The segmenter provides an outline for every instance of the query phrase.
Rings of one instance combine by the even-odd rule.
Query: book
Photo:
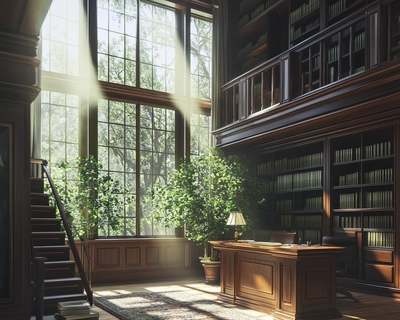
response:
[[[76,301],[68,301],[58,302],[57,307],[58,312],[60,313],[60,311],[75,310],[88,310],[90,309],[90,305],[88,301],[84,300],[78,300]]]
[[[55,313],[54,316],[55,319],[60,320],[95,320],[99,319],[99,314],[98,312],[90,309],[88,314],[79,314],[63,315],[59,313]]]

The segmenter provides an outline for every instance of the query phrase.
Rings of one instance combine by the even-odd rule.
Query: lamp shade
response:
[[[235,225],[233,226],[242,225],[246,225],[245,219],[244,218],[241,212],[233,211],[235,212],[231,212],[227,222],[227,225]]]

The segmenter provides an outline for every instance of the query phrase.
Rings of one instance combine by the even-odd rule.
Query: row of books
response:
[[[239,60],[251,52],[255,50],[259,47],[266,43],[267,39],[267,37],[265,33],[258,38],[258,39],[256,43],[249,43],[237,52],[237,59]]]
[[[54,318],[58,320],[95,320],[99,319],[99,314],[96,310],[91,310],[89,302],[85,300],[78,300],[76,301],[68,301],[58,302],[57,307],[57,313],[54,314]]]
[[[333,227],[336,228],[361,228],[361,217],[360,215],[354,216],[340,216],[336,215],[335,217],[334,215]]]
[[[364,228],[388,229],[393,229],[394,227],[394,219],[393,215],[376,215],[372,216],[368,215],[363,217],[363,224]]]
[[[339,176],[339,186],[351,185],[355,185],[359,183],[359,176],[358,172],[353,172],[355,173],[350,173],[345,175]]]
[[[286,171],[299,169],[323,165],[323,152],[317,152],[319,153],[310,154],[297,157],[293,158],[289,158],[287,157],[273,161],[269,161],[258,165],[258,175],[263,175],[268,174],[285,172]]]
[[[242,71],[247,71],[249,70],[260,63],[266,60],[267,59],[267,55],[266,52],[262,52],[262,53],[254,57],[249,58],[246,62],[242,64],[241,69],[242,67]]]
[[[393,180],[393,168],[388,168],[384,169],[379,169],[364,173],[364,183],[375,183],[392,182]]]
[[[283,176],[278,176],[275,185],[275,191],[279,192],[280,191],[295,190],[299,189],[312,188],[318,188],[322,187],[322,170],[317,170],[315,171],[310,171],[292,174],[282,175]]]
[[[358,228],[381,229],[394,229],[394,219],[393,215],[366,215],[362,217],[359,215],[335,215],[333,224],[334,228]]]
[[[372,191],[374,192],[366,191],[365,194],[365,204],[364,208],[393,208],[393,192],[390,190],[386,190],[384,191]],[[345,193],[339,195],[339,209],[349,209],[360,208],[360,195],[357,191],[353,193]]]
[[[240,29],[245,26],[245,25],[251,21],[256,18],[264,12],[265,8],[264,4],[259,5],[254,11],[249,14],[244,14],[242,18],[239,20],[238,25],[238,29]]]
[[[310,30],[315,28],[319,26],[319,18],[317,18],[317,19],[311,22],[304,27],[301,25],[297,27],[292,26],[291,29],[291,39],[295,39],[302,35],[302,34],[307,32]]]
[[[348,161],[359,160],[361,159],[361,148],[359,147],[355,147],[357,148],[349,148],[338,150],[335,151],[335,163],[348,162]],[[354,149],[354,153],[353,151]]]
[[[389,208],[393,207],[393,193],[390,189],[385,191],[372,191],[374,192],[366,191],[365,194],[365,207],[370,208]]]
[[[365,158],[368,159],[380,157],[387,156],[392,154],[392,144],[391,141],[389,141],[378,143],[370,145],[364,147]],[[361,159],[361,150],[360,146],[355,148],[350,148],[338,150],[335,151],[335,163],[346,162],[348,161],[359,160]]]
[[[365,48],[365,32],[362,32],[354,37],[354,50],[356,51]]]
[[[364,151],[365,153],[365,158],[373,158],[387,156],[392,154],[392,143],[391,141],[387,141],[385,142],[377,143],[370,145],[366,146]]]
[[[315,9],[319,7],[320,0],[310,0],[309,1],[304,3],[296,9],[291,12],[290,15],[290,19],[291,23],[292,23],[298,20],[302,17],[310,12]]]
[[[295,228],[321,228],[322,224],[322,216],[313,214],[314,215],[308,215],[304,214],[300,215],[296,214],[295,215],[289,214],[281,214],[278,216],[274,216],[279,219],[272,219],[267,223],[272,227]]]
[[[300,209],[295,208],[293,204],[294,203],[292,199],[288,199],[278,200],[275,203],[275,210],[279,212],[285,211],[300,210],[322,210],[323,207],[322,202],[322,197],[312,197],[310,198],[306,198],[305,200],[305,204],[304,208]]]
[[[355,193],[350,193],[340,194],[339,197],[339,208],[342,209],[348,209],[359,208],[359,201],[360,197],[358,192],[353,192]]]
[[[304,243],[308,242],[306,241],[311,241],[311,244],[320,244],[321,242],[321,231],[319,230],[297,230],[298,235],[299,239],[299,242]]]
[[[376,232],[368,232],[367,239],[367,245],[371,247],[394,247],[394,233]]]
[[[328,15],[329,19],[333,18],[338,15],[346,9],[346,4],[347,0],[339,0],[328,7]]]

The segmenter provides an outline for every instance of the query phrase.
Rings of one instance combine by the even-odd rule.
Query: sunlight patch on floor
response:
[[[108,291],[96,291],[94,292],[94,296],[116,296],[126,294],[131,294],[131,292],[126,290],[110,290]]]
[[[356,316],[344,315],[344,314],[341,316],[349,319],[362,320],[368,320],[365,318],[361,318]]]

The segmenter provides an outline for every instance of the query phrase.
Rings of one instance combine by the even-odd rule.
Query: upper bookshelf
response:
[[[288,5],[282,0],[243,0],[238,3],[234,2],[230,3],[230,12],[233,19],[231,30],[232,42],[231,40],[232,51],[236,53],[232,61],[232,75],[233,77],[246,72],[266,61],[271,57],[286,49],[287,47],[285,30],[287,30],[287,9]],[[274,46],[270,45],[274,41]],[[278,43],[278,48],[275,47]]]
[[[314,0],[298,1],[292,0],[290,6],[290,38],[291,46],[298,43],[307,38],[319,32],[321,23],[320,18],[320,0]]]

